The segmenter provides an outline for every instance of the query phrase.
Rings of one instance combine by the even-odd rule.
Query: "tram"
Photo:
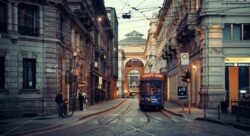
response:
[[[151,108],[152,109],[162,109],[164,105],[164,91],[164,77],[162,74],[152,73],[147,73],[149,74],[145,74],[141,75],[140,79],[139,90],[139,105],[141,110],[143,111],[143,110]]]

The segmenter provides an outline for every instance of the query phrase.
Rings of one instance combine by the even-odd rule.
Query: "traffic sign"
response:
[[[177,92],[178,98],[181,99],[186,99],[187,97],[187,87],[185,86],[179,86]]]
[[[181,65],[189,65],[189,53],[181,53]]]

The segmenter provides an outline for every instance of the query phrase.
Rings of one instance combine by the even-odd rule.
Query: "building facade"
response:
[[[123,50],[119,49],[118,50],[118,82],[117,80],[118,93],[119,97],[124,97],[124,79],[125,81],[124,73],[125,68],[124,70],[124,68],[125,54]]]
[[[246,0],[242,1],[236,0],[224,0],[220,1],[206,0],[197,0],[175,1],[165,0],[159,15],[159,25],[157,29],[159,34],[158,38],[159,42],[164,42],[159,46],[163,46],[162,57],[167,60],[168,90],[168,99],[174,101],[178,101],[177,90],[177,86],[188,86],[188,97],[191,103],[195,106],[212,108],[217,106],[222,101],[226,101],[230,104],[231,100],[236,100],[240,98],[240,90],[245,87],[249,87],[249,64],[250,60],[249,55],[250,46],[249,41],[249,7],[247,5],[250,1]],[[184,69],[188,69],[191,73],[190,83],[181,82],[181,77],[184,73]],[[189,65],[182,65],[182,53],[188,53]],[[163,35],[163,40],[161,40],[161,32]]]
[[[109,20],[105,20],[103,24],[98,21],[97,17],[102,16],[107,16],[105,11],[104,2],[100,0],[93,1],[89,0],[85,1],[79,0],[69,1],[53,0],[44,2],[38,1],[15,1],[7,0],[0,2],[1,10],[1,27],[0,50],[1,68],[0,72],[1,76],[0,85],[0,109],[1,117],[14,116],[24,116],[37,115],[55,112],[55,97],[58,91],[62,91],[64,100],[68,103],[68,107],[72,106],[72,99],[82,92],[86,92],[89,98],[90,104],[94,104],[96,100],[96,87],[94,83],[99,81],[93,75],[97,73],[107,81],[102,85],[107,89],[110,79],[108,79],[105,62],[107,63],[110,60],[101,59],[101,50],[103,50],[102,56],[109,56],[107,51],[112,39],[112,31],[103,29],[110,26]],[[98,67],[93,68],[96,61]]]
[[[124,67],[124,83],[123,81],[124,92],[123,96],[132,96],[132,97],[138,94],[139,79],[140,75],[144,73],[144,67],[146,62],[145,60],[145,56],[144,56],[146,40],[142,38],[143,34],[140,33],[134,30],[134,31],[131,32],[125,35],[128,37],[124,39],[119,41],[119,49],[123,50],[125,55],[124,66],[121,67]]]
[[[115,8],[110,7],[106,7],[107,15],[110,21],[113,32],[113,35],[112,46],[108,48],[110,48],[110,60],[112,60],[110,66],[111,74],[110,74],[112,79],[111,82],[111,97],[112,99],[117,98],[118,94],[117,82],[118,76],[118,22]]]

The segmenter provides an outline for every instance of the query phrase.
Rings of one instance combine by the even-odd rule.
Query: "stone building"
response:
[[[231,100],[238,100],[239,98],[241,88],[249,87],[250,82],[249,78],[250,52],[250,33],[249,29],[250,23],[248,14],[250,10],[249,6],[245,6],[250,2],[249,0],[225,0],[221,1],[207,0],[196,0],[174,1],[165,0],[159,15],[158,36],[159,46],[163,46],[163,50],[159,50],[167,61],[168,89],[168,99],[174,101],[178,101],[177,90],[177,86],[188,86],[188,98],[192,104],[200,107],[203,106],[211,108],[217,106],[222,101],[226,101],[230,104]],[[181,77],[184,73],[184,69],[188,69],[191,73],[190,83],[181,82]],[[182,55],[181,53],[189,53],[189,65],[181,65]],[[247,93],[250,89],[246,89]]]
[[[0,84],[0,117],[13,116],[38,115],[48,113],[55,112],[55,105],[54,98],[59,90],[63,91],[64,100],[68,102],[68,107],[72,105],[72,97],[81,92],[86,92],[92,105],[95,103],[95,88],[97,80],[93,75],[97,73],[105,73],[106,66],[104,64],[110,60],[101,61],[101,57],[107,56],[107,50],[112,38],[112,31],[102,29],[110,26],[108,19],[102,23],[98,22],[97,17],[102,16],[107,16],[106,13],[103,0],[89,0],[85,1],[79,0],[72,0],[64,1],[58,0],[36,1],[18,1],[6,0],[0,2],[1,10],[0,30],[1,34],[0,43],[0,60],[1,65],[0,72],[1,77]],[[108,87],[107,83],[101,85]],[[107,73],[101,76],[107,77]],[[101,50],[103,50],[103,54],[100,55]],[[97,67],[93,67],[96,62]]]
[[[144,69],[145,63],[146,63],[144,54],[145,50],[146,39],[142,38],[143,34],[140,33],[134,30],[134,31],[131,32],[125,35],[128,37],[124,39],[119,41],[119,49],[123,50],[125,55],[124,66],[124,71],[123,76],[124,74],[124,81],[123,85],[124,89],[124,96],[134,96],[138,94],[139,78],[142,73],[144,73]]]
[[[112,46],[108,48],[110,48],[110,60],[113,60],[110,63],[109,69],[111,70],[111,85],[110,90],[111,88],[111,99],[113,99],[117,97],[118,95],[117,81],[118,77],[118,22],[115,8],[110,7],[106,7],[107,15],[110,21],[111,27],[113,31],[113,33]],[[108,29],[110,28],[105,28]]]

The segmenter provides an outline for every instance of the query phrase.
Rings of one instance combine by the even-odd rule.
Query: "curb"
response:
[[[123,100],[123,101],[116,105],[108,109],[101,111],[97,112],[87,115],[81,117],[76,121],[80,121],[89,117],[94,116],[99,114],[104,113],[113,109],[116,108],[122,104],[126,101],[128,100]]]
[[[168,110],[164,108],[162,109],[167,112],[168,112],[173,115],[181,117],[184,117],[182,114],[176,113],[172,111]]]
[[[239,129],[250,130],[250,125],[245,125],[234,123],[228,123],[228,124],[233,126],[234,127]]]
[[[234,127],[240,129],[250,130],[250,125],[244,125],[235,123],[227,122],[226,122],[219,120],[211,118],[208,118],[198,117],[194,120],[206,121],[219,124],[225,125],[229,125]]]
[[[215,123],[219,124],[228,125],[226,122],[219,120],[211,118],[208,118],[198,117],[196,118],[195,119],[195,120],[204,121]]]
[[[33,133],[38,133],[44,131],[49,131],[51,130],[60,128],[66,126],[63,124],[58,124],[60,125],[56,125],[49,127],[40,129],[36,129],[24,132],[10,134],[13,135],[27,135],[32,133],[35,134]],[[128,100],[123,100],[123,101],[117,104],[112,107],[102,111],[97,112],[87,115],[80,117],[76,122],[87,118],[93,116],[103,113],[104,113],[113,109],[119,106],[125,102],[126,101]]]

